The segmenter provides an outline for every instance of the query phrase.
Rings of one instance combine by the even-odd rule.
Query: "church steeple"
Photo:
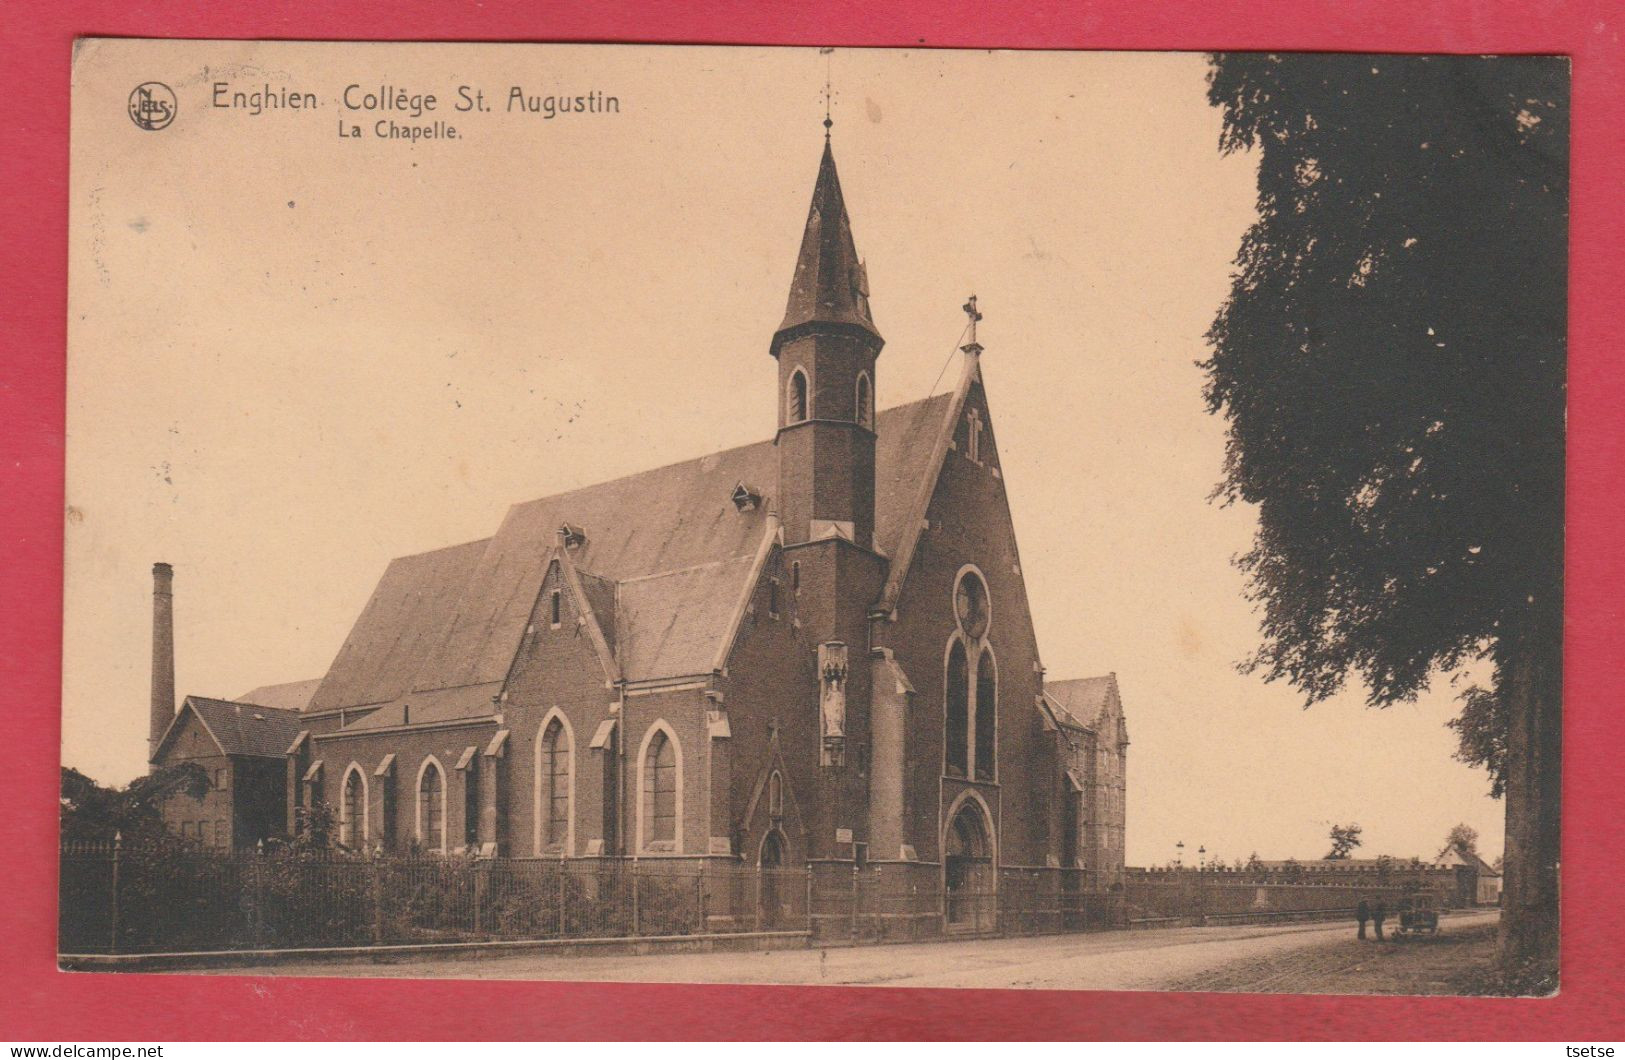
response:
[[[857,254],[826,127],[826,140],[783,320],[769,348],[779,365],[779,506],[787,545],[829,538],[842,539],[866,550],[871,548],[874,517],[875,361],[884,343],[871,317],[866,271]]]
[[[868,283],[864,262],[858,257],[830,143],[826,140],[790,291],[786,313],[773,341],[772,352],[776,357],[782,344],[809,325],[821,324],[858,329],[878,342],[883,341],[873,322],[868,297]]]

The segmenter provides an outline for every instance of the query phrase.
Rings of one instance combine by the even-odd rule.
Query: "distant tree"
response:
[[[1508,867],[1501,944],[1503,970],[1542,962],[1556,969],[1560,792],[1568,157],[1568,65],[1562,59],[1230,53],[1213,57],[1208,99],[1223,110],[1222,151],[1257,149],[1258,221],[1242,239],[1232,291],[1210,331],[1207,401],[1230,427],[1221,500],[1256,505],[1259,525],[1253,549],[1239,559],[1261,611],[1263,643],[1248,665],[1271,679],[1288,679],[1313,705],[1359,677],[1376,707],[1414,699],[1437,673],[1482,660],[1491,663],[1494,684],[1465,693],[1459,755],[1487,767],[1506,793]]]
[[[1262,862],[1257,852],[1253,851],[1248,857],[1245,864],[1245,868],[1249,871],[1260,871],[1263,867]]]
[[[1450,828],[1444,850],[1455,850],[1465,855],[1477,854],[1478,831],[1465,823],[1462,823]]]
[[[1333,825],[1330,831],[1331,850],[1325,855],[1325,860],[1339,860],[1348,859],[1353,850],[1362,845],[1362,827],[1356,823],[1345,825]]]

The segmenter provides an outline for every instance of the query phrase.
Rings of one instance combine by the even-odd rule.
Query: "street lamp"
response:
[[[1175,843],[1176,851],[1175,868],[1182,868],[1183,862],[1183,856],[1184,844],[1182,840]]]
[[[1205,845],[1200,846],[1198,851],[1199,857],[1199,868],[1204,869],[1207,867]]]

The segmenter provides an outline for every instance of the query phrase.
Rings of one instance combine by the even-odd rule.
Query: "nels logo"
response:
[[[142,130],[155,131],[167,127],[175,118],[178,108],[176,97],[168,86],[160,82],[147,82],[137,86],[129,96],[127,110],[132,121]]]

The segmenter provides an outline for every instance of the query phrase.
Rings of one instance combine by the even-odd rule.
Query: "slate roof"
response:
[[[192,708],[226,755],[282,757],[300,731],[301,720],[299,711],[193,696],[187,696],[183,708]]]
[[[1501,876],[1499,872],[1480,855],[1475,851],[1465,851],[1453,846],[1447,846],[1434,860],[1434,864],[1448,866],[1459,865],[1473,869],[1478,876]]]
[[[779,333],[812,321],[849,325],[880,338],[871,316],[865,266],[858,258],[830,144],[826,140],[786,309]],[[776,355],[780,339],[776,335],[773,348]]]
[[[1062,724],[1069,724],[1075,728],[1094,730],[1116,691],[1116,675],[1109,675],[1061,681],[1045,681],[1044,691]]]
[[[709,673],[723,647],[767,531],[778,466],[774,442],[768,440],[514,506],[492,537],[392,561],[309,703],[312,711],[381,704],[383,708],[354,723],[357,727],[399,725],[409,703],[411,723],[491,714],[559,543],[558,528],[564,523],[584,530],[587,541],[568,553],[625,679],[633,681]],[[915,488],[928,468],[953,395],[944,394],[881,412],[877,418],[876,548],[894,556],[907,531]],[[739,511],[730,496],[741,481],[765,495],[752,511]]]
[[[306,680],[261,686],[236,698],[236,702],[289,710],[302,711],[307,708],[315,691],[323,679],[315,678]]]

